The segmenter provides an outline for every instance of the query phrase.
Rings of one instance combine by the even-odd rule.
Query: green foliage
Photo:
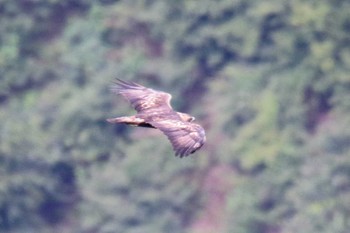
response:
[[[349,149],[350,80],[349,75],[350,55],[350,33],[349,1],[273,1],[227,1],[182,1],[133,0],[65,1],[20,1],[0,0],[0,226],[0,232],[220,232],[264,233],[315,232],[327,233],[348,231],[350,214],[350,162]],[[206,128],[207,142],[203,148],[190,157],[182,159],[175,158],[166,137],[155,130],[107,124],[106,118],[134,113],[126,102],[110,93],[109,86],[115,78],[135,81],[150,87],[167,91],[173,94],[173,105],[177,110],[190,112]]]

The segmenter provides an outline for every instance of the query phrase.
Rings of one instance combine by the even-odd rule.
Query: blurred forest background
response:
[[[350,225],[350,0],[237,0],[203,1],[185,0],[168,1],[156,0],[0,0],[0,232],[111,232],[132,233],[165,232],[209,233],[216,232],[255,233],[348,233]],[[202,149],[189,157],[181,159],[175,157],[170,144],[162,134],[152,129],[141,129],[105,123],[106,118],[131,114],[135,111],[122,98],[112,94],[108,88],[116,77],[126,80],[132,80],[146,86],[172,93],[174,109],[191,113],[207,131],[207,142]]]

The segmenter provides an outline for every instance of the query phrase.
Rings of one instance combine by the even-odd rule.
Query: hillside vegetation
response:
[[[19,0],[0,0],[0,232],[19,232],[148,233],[163,232],[218,233],[348,233],[350,225],[350,0],[296,0],[292,1],[220,0],[180,0],[172,1],[150,0]],[[110,92],[109,88],[115,78],[137,82],[148,87],[169,92],[173,95],[172,104],[176,110],[190,113],[206,129],[207,143],[193,155],[182,159],[175,157],[170,144],[165,136],[155,130],[108,124],[106,118],[134,114],[133,110],[126,101]]]

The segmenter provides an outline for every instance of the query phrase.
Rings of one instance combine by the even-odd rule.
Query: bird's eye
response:
[[[190,123],[191,122],[195,120],[195,117],[191,117],[190,119]]]

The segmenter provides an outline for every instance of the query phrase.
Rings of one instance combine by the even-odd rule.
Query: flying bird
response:
[[[129,125],[141,127],[155,128],[163,132],[167,137],[171,143],[176,155],[182,157],[190,155],[202,147],[206,139],[204,128],[198,124],[193,123],[195,118],[186,113],[174,111],[170,104],[172,96],[168,93],[151,89],[133,82],[128,82],[117,79],[111,88],[112,92],[119,94],[125,98],[137,112],[135,116],[126,116],[106,119],[109,123],[123,123]]]

